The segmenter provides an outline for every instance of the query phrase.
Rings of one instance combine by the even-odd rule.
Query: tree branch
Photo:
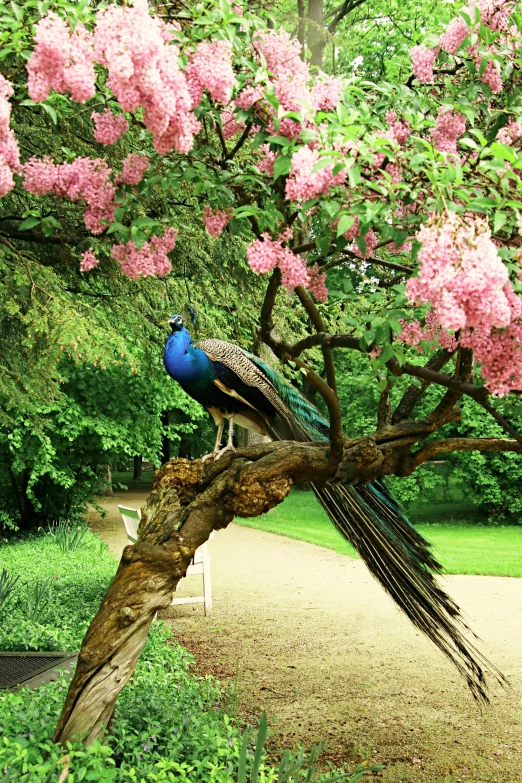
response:
[[[412,472],[422,464],[443,453],[458,451],[514,452],[522,454],[522,445],[519,441],[511,440],[511,441],[499,438],[474,438],[458,437],[437,441],[428,445],[411,455],[411,462],[409,462]]]
[[[408,387],[399,403],[396,407],[391,420],[394,425],[404,419],[408,418],[423,396],[430,383],[429,381],[424,381],[420,388],[412,384]],[[443,349],[432,355],[426,365],[427,368],[436,371],[440,371],[447,363],[454,353]]]

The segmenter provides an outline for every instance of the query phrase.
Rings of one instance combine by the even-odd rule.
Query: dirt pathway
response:
[[[323,756],[338,765],[366,759],[387,764],[383,779],[387,783],[522,783],[522,579],[460,576],[448,578],[445,584],[482,640],[483,652],[503,671],[512,686],[506,692],[492,686],[492,706],[481,714],[451,664],[405,620],[360,562],[313,545],[230,524],[228,530],[218,532],[210,544],[215,611],[205,619],[200,605],[173,607],[164,614],[179,640],[195,654],[201,670],[237,684],[240,713],[253,722],[265,708],[272,728],[274,746],[282,748],[322,741],[326,751]],[[111,511],[104,522],[92,514],[91,526],[106,539],[116,555],[120,553],[126,539],[115,507],[118,502],[131,506],[142,506],[147,493],[129,492],[102,503]],[[178,592],[181,596],[189,593],[199,577],[189,577]]]

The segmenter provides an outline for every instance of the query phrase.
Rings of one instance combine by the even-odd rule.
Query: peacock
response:
[[[427,635],[453,663],[465,678],[475,699],[488,702],[483,668],[496,671],[464,636],[469,629],[462,619],[457,605],[438,584],[434,576],[443,570],[430,551],[430,545],[415,529],[381,480],[366,485],[332,482],[311,487],[336,528],[355,548],[371,572],[417,628]],[[169,320],[171,331],[165,346],[164,365],[167,372],[186,392],[209,412],[218,428],[214,450],[207,458],[218,458],[233,448],[234,423],[276,440],[310,441],[328,440],[329,424],[315,407],[297,390],[264,361],[233,344],[214,338],[194,343],[181,315],[172,315]],[[220,449],[225,417],[229,420],[227,445]]]

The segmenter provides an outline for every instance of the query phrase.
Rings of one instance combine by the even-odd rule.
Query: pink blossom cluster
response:
[[[401,120],[397,119],[397,115],[394,110],[390,110],[386,115],[386,119],[389,125],[389,128],[392,138],[396,140],[399,146],[404,146],[411,133],[411,124],[406,120]]]
[[[148,169],[150,164],[148,156],[133,152],[128,155],[124,160],[122,173],[119,181],[125,184],[132,185],[137,185],[142,180],[143,176]]]
[[[435,128],[432,129],[432,136],[434,145],[439,151],[448,153],[457,154],[457,138],[465,132],[466,126],[465,118],[460,114],[456,114],[451,110],[446,110],[440,106],[436,121]]]
[[[227,140],[231,138],[238,133],[245,131],[245,124],[236,122],[236,116],[234,112],[228,108],[221,112],[222,131],[224,139]]]
[[[233,214],[231,209],[223,210],[215,209],[205,206],[203,209],[203,220],[206,228],[209,233],[216,238],[219,237],[232,218]]]
[[[353,241],[359,232],[359,218],[355,215],[353,225],[343,234],[344,239],[350,242]]]
[[[108,107],[102,114],[95,112],[91,113],[91,118],[94,122],[95,128],[94,133],[94,137],[96,141],[104,145],[111,145],[118,141],[129,129],[129,124],[123,114],[113,114]]]
[[[407,345],[416,346],[419,353],[423,353],[423,348],[419,344],[421,341],[432,342],[432,349],[437,342],[443,348],[452,351],[456,349],[457,343],[455,336],[442,327],[433,310],[428,310],[426,313],[424,326],[417,319],[411,322],[407,322],[402,319],[399,322],[402,328],[400,337],[401,341]]]
[[[254,46],[258,53],[263,56],[272,75],[271,79],[282,110],[286,112],[296,112],[304,115],[304,122],[299,122],[292,118],[283,117],[276,131],[273,122],[269,123],[268,130],[291,139],[297,137],[302,129],[303,125],[313,127],[316,112],[321,109],[330,110],[338,103],[342,90],[342,82],[334,77],[321,75],[312,88],[309,65],[301,59],[301,44],[284,31],[276,32],[272,30],[258,35],[255,39]],[[277,111],[271,105],[264,105],[263,110],[274,117]]]
[[[277,240],[272,240],[267,233],[262,234],[262,238],[253,241],[247,248],[247,257],[250,268],[258,274],[265,273],[277,267],[282,271],[282,285],[291,291],[298,286],[308,286],[310,277],[305,265],[299,256],[293,253],[291,249],[282,245],[290,239],[291,231],[287,230],[280,235]]]
[[[322,73],[315,81],[312,91],[312,105],[317,110],[331,111],[338,105],[343,91],[343,84],[341,79],[331,76]]]
[[[422,84],[432,82],[434,64],[439,52],[440,48],[452,55],[456,55],[465,39],[471,34],[478,35],[480,31],[480,24],[488,27],[493,33],[504,33],[509,29],[510,17],[515,7],[513,0],[470,0],[469,4],[460,10],[460,14],[451,20],[436,47],[429,49],[424,45],[413,47],[410,52],[414,74]],[[498,64],[492,57],[487,63],[484,73],[480,77],[481,81],[488,86],[493,94],[497,94],[504,88]],[[474,59],[476,66],[480,66],[483,56],[476,41],[466,49],[466,54]],[[492,56],[498,52],[495,46],[489,44],[488,49]],[[480,23],[475,22],[475,11],[478,7],[480,11]],[[465,20],[463,13],[471,19],[471,28]]]
[[[263,89],[259,86],[256,87],[249,85],[242,90],[234,99],[235,106],[240,109],[248,110],[263,97]]]
[[[433,81],[433,74],[435,62],[438,54],[437,49],[429,49],[423,44],[414,47],[410,50],[410,54],[412,61],[413,73],[420,83],[425,84]]]
[[[328,289],[325,284],[326,280],[326,272],[320,270],[319,266],[316,263],[313,267],[309,268],[309,276],[308,289],[310,293],[312,293],[316,300],[323,303],[327,302],[329,294]]]
[[[96,61],[108,69],[107,84],[114,94],[124,112],[136,111],[141,106],[145,125],[152,134],[155,148],[162,155],[174,150],[185,155],[192,148],[195,134],[199,129],[199,123],[191,111],[192,101],[185,73],[181,71],[179,63],[179,46],[171,42],[177,27],[172,23],[166,24],[159,16],[150,16],[147,0],[134,0],[132,7],[111,4],[104,10],[98,11],[94,37]]]
[[[518,143],[522,140],[522,122],[517,123],[512,119],[504,128],[500,129],[497,135],[497,140],[501,143],[509,145],[514,145]]]
[[[13,93],[13,88],[10,82],[0,74],[0,197],[5,196],[15,185],[13,176],[13,172],[21,173],[22,169],[19,158],[19,148],[13,132],[9,125],[11,114],[11,106],[9,99]]]
[[[469,30],[468,26],[463,17],[459,15],[453,18],[450,22],[445,32],[441,37],[439,41],[440,47],[445,51],[451,54],[456,54],[463,40],[468,36]]]
[[[215,39],[211,41],[203,41],[198,44],[194,53],[190,56],[187,71],[187,77],[194,108],[201,102],[205,88],[209,93],[212,99],[221,105],[225,105],[230,101],[231,93],[235,80],[231,59],[232,51],[232,45],[229,41]]]
[[[484,72],[481,77],[481,81],[488,86],[493,94],[497,94],[503,90],[503,81],[500,74],[499,65],[496,60],[489,59]],[[482,58],[478,56],[477,61],[477,65]]]
[[[80,271],[84,273],[89,271],[99,265],[99,260],[91,249],[89,249],[82,254],[80,265]]]
[[[513,390],[520,390],[522,382],[522,302],[513,289],[511,283],[507,283],[504,290],[510,311],[510,323],[505,329],[490,329],[485,325],[470,329],[464,330],[460,337],[460,345],[472,349],[476,360],[482,365],[481,373],[485,381],[485,385],[490,392],[500,397],[504,396]]]
[[[322,160],[317,149],[312,149],[308,144],[300,148],[292,157],[292,164],[290,173],[287,179],[285,192],[288,199],[295,201],[304,201],[322,194],[328,193],[331,188],[344,182],[347,176],[345,167],[334,176],[333,169],[338,160],[316,171],[312,169]]]
[[[353,251],[358,257],[362,259],[366,259],[370,257],[373,253],[378,243],[378,238],[373,229],[370,228],[366,234],[365,233],[364,238],[366,245],[366,250],[364,256],[357,244],[353,245]]]
[[[495,32],[504,32],[508,29],[510,16],[514,12],[515,3],[511,0],[477,0],[476,4],[481,11],[481,22]]]
[[[175,247],[178,231],[173,228],[166,228],[162,236],[153,236],[150,241],[146,242],[138,249],[133,241],[113,246],[111,253],[112,257],[120,264],[123,274],[132,279],[149,276],[166,276],[171,270],[172,266],[167,256]]]
[[[84,222],[88,230],[95,234],[103,233],[108,223],[113,223],[115,206],[115,188],[110,178],[112,173],[106,162],[100,159],[77,158],[71,163],[56,164],[49,158],[39,159],[32,156],[24,166],[24,188],[34,195],[43,195],[51,191],[59,196],[68,198],[74,202],[83,201],[86,205],[83,216]]]
[[[459,330],[466,328],[500,328],[509,325],[511,319],[509,306],[504,289],[509,280],[507,271],[491,238],[491,234],[487,221],[469,216],[463,218],[454,213],[448,213],[442,220],[434,218],[426,225],[421,228],[417,236],[422,246],[418,255],[420,265],[418,278],[409,278],[407,285],[407,292],[410,302],[417,304],[429,303],[441,325],[446,329]]]
[[[83,103],[95,95],[95,82],[93,37],[82,24],[78,23],[72,32],[63,19],[52,12],[38,22],[35,33],[36,47],[27,63],[28,79],[28,91],[32,100],[38,102],[46,100],[51,90],[61,93],[69,92],[73,100]]]
[[[261,159],[258,163],[258,168],[260,172],[270,174],[268,175],[273,176],[274,172],[274,167],[275,161],[279,154],[271,151],[268,144],[264,144],[260,146],[259,151],[262,155]]]

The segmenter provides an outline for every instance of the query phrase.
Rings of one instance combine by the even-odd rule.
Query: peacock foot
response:
[[[204,462],[215,459],[218,452],[210,452],[202,457],[200,461]]]
[[[229,444],[217,452],[214,456],[215,461],[222,457],[225,454],[229,452],[235,452],[236,450],[234,446]]]

